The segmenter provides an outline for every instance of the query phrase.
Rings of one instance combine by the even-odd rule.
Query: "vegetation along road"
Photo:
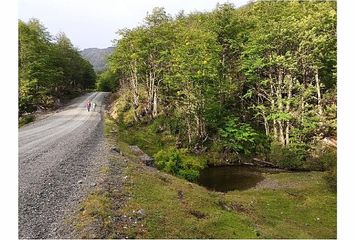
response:
[[[107,93],[101,92],[95,92],[76,98],[69,106],[47,118],[24,127],[19,130],[19,238],[49,238],[57,236],[58,232],[63,231],[61,222],[64,218],[65,211],[75,204],[83,193],[89,186],[90,173],[96,170],[100,163],[97,159],[98,154],[94,154],[103,147],[102,134],[103,125],[102,118],[103,101]],[[96,102],[97,106],[95,111],[88,112],[84,104],[89,100]]]
[[[58,112],[19,129],[19,238],[81,238],[85,239],[164,238],[249,239],[288,238],[337,238],[337,28],[337,2],[311,1],[253,1],[241,7],[237,7],[230,3],[216,5],[214,10],[207,12],[181,12],[173,17],[162,6],[151,9],[138,27],[120,29],[112,49],[98,52],[111,52],[104,63],[92,66],[96,62],[89,58],[97,49],[79,51],[63,33],[52,37],[39,20],[19,21],[19,122],[25,124],[31,121],[44,110],[55,109],[78,94],[97,91],[80,97]],[[89,99],[97,103],[96,111],[88,112],[84,106]]]

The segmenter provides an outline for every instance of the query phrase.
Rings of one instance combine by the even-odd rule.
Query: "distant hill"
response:
[[[98,72],[105,70],[107,61],[107,57],[113,52],[114,48],[115,47],[109,47],[104,49],[94,48],[88,48],[81,51],[80,52],[83,58],[87,60],[92,64],[95,71]]]

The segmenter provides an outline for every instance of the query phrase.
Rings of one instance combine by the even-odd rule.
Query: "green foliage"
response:
[[[314,146],[315,149],[311,151],[311,155],[307,157],[305,165],[306,170],[307,169],[321,171],[329,171],[333,169],[336,165],[337,158],[337,154],[336,150],[332,147],[324,146],[320,144],[322,143],[319,143],[315,145]]]
[[[106,71],[101,73],[98,77],[96,84],[96,89],[99,91],[109,92],[113,92],[117,90],[118,86],[118,82],[114,73],[108,70]]]
[[[252,154],[263,153],[257,150],[263,149],[267,149],[267,141],[264,141],[265,137],[260,134],[247,123],[240,123],[238,119],[229,119],[226,123],[224,128],[219,129],[219,133],[223,142],[224,147],[228,148],[228,149],[240,154],[248,155]]]
[[[34,121],[35,120],[35,116],[31,115],[25,115],[27,116],[23,116],[19,118],[19,127],[21,127],[29,123]]]
[[[186,15],[182,13],[174,18],[167,14],[163,8],[156,8],[146,16],[144,24],[132,29],[122,29],[114,51],[109,60],[109,69],[101,75],[97,85],[98,89],[113,91],[117,88],[130,94],[127,115],[131,125],[152,121],[163,116],[170,131],[177,139],[178,146],[199,151],[213,142],[222,142],[222,146],[233,154],[266,156],[270,151],[270,141],[280,151],[270,153],[276,158],[274,161],[287,168],[298,168],[307,167],[308,160],[313,154],[315,142],[326,137],[336,136],[336,7],[336,2],[261,1],[248,4],[241,8],[236,8],[231,4],[220,4],[211,12],[197,12]],[[225,119],[239,119],[233,122],[229,120],[225,123]],[[314,165],[322,163],[313,161]]]
[[[272,144],[271,149],[271,151],[269,155],[270,160],[275,163],[278,167],[287,169],[292,170],[297,170],[304,169],[304,166],[307,154],[305,145],[297,144],[293,144],[287,147],[282,147],[281,145],[277,144]]]
[[[328,171],[324,177],[324,180],[325,178],[327,184],[331,191],[336,192],[337,190],[337,169],[335,165],[333,168]]]
[[[157,168],[161,170],[186,179],[190,181],[196,181],[199,176],[199,171],[205,168],[206,162],[188,155],[185,151],[173,148],[169,148],[165,150],[161,150],[154,155],[154,162]]]
[[[18,24],[19,28],[19,56],[18,60],[19,68],[19,114],[35,112],[38,108],[48,108],[53,107],[57,99],[63,98],[73,92],[80,90],[91,88],[94,86],[96,76],[90,63],[82,58],[77,49],[75,49],[65,34],[61,33],[54,39],[47,31],[45,27],[36,19],[32,19],[27,23],[20,20]]]

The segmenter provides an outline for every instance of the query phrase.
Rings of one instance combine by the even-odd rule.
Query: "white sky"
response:
[[[249,0],[144,0],[48,0],[18,0],[18,18],[27,22],[31,18],[36,18],[40,20],[52,35],[56,35],[59,32],[64,32],[71,40],[74,45],[80,49],[94,47],[101,48],[105,48],[112,45],[112,40],[116,38],[116,33],[118,29],[125,28],[131,28],[141,24],[148,11],[149,13],[155,7],[165,7],[166,12],[173,16],[183,9],[187,13],[194,11],[210,11],[215,8],[216,4],[228,2],[232,3],[237,7],[247,3]]]

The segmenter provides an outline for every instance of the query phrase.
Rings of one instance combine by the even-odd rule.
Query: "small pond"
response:
[[[258,168],[249,166],[223,166],[219,167],[212,167],[206,168],[200,172],[200,178],[199,176],[198,184],[203,186],[210,190],[221,192],[225,192],[235,190],[246,190],[255,186],[265,178],[262,175],[263,172],[274,172],[274,171],[267,169]]]

